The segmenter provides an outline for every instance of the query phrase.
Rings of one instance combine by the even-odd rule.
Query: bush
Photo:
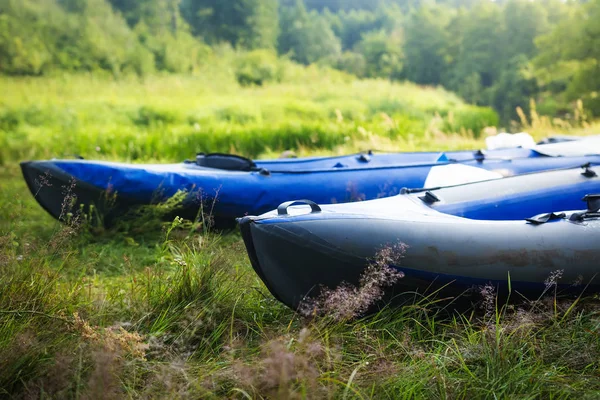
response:
[[[336,68],[341,70],[352,74],[358,77],[365,77],[367,65],[365,57],[362,54],[354,52],[345,52],[338,57],[334,64]]]
[[[21,126],[26,125],[32,127],[39,127],[51,125],[59,126],[63,128],[67,126],[71,126],[77,123],[78,117],[74,110],[66,108],[61,108],[56,106],[42,107],[35,104],[14,108],[7,108],[3,110],[0,107],[0,128],[6,131],[10,131],[16,129]]]
[[[600,96],[597,92],[592,95],[588,95],[583,97],[582,101],[583,101],[584,108],[591,113],[594,118],[596,118],[600,117]]]
[[[398,36],[389,36],[384,30],[379,31],[375,31],[364,34],[362,40],[356,45],[355,50],[363,55],[366,63],[366,76],[371,77],[398,78],[403,68],[403,57],[402,42]]]
[[[188,31],[155,31],[143,22],[139,22],[134,29],[140,41],[152,54],[156,62],[156,69],[176,73],[189,73],[197,69],[203,60],[210,56],[212,50],[207,45],[197,40]]]
[[[443,130],[446,132],[459,132],[462,130],[471,131],[476,138],[480,136],[482,130],[486,127],[493,126],[497,126],[499,122],[499,116],[492,108],[486,107],[467,106],[467,105],[450,113],[445,121]]]
[[[277,57],[273,52],[266,50],[255,50],[241,55],[236,62],[235,69],[236,78],[239,84],[243,86],[256,85],[260,86],[268,82],[276,82],[282,80],[283,70],[281,64]]]
[[[2,110],[0,113],[0,130],[4,130],[7,131],[12,130],[16,128],[20,125],[21,121],[18,114],[10,110]]]
[[[245,124],[255,122],[261,118],[260,113],[255,110],[251,110],[250,108],[239,105],[232,104],[232,105],[219,108],[215,110],[214,114],[218,120],[238,124]]]
[[[566,115],[572,112],[572,107],[563,99],[556,98],[559,96],[550,96],[543,99],[537,103],[537,110],[538,114],[543,115],[564,117]]]
[[[175,122],[178,118],[174,113],[167,111],[162,110],[158,110],[154,108],[146,106],[143,106],[138,109],[137,113],[133,115],[132,120],[136,125],[143,126],[157,125],[168,124]]]

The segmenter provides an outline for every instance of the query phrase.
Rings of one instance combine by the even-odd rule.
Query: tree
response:
[[[377,30],[382,28],[376,16],[373,12],[362,10],[352,10],[348,12],[343,11],[339,13],[339,17],[341,24],[341,28],[338,34],[341,40],[343,49],[351,49],[362,39],[362,35],[370,31]]]
[[[445,16],[451,12],[446,8],[424,6],[411,12],[405,26],[405,36],[404,53],[405,57],[404,76],[409,80],[422,84],[441,84],[443,76],[448,67],[449,59],[448,53],[449,41],[446,30],[448,22]]]
[[[334,12],[353,10],[359,10],[364,9],[369,10],[373,10],[379,6],[385,0],[305,0],[306,7],[311,10],[323,11],[324,9],[328,9]],[[282,4],[286,6],[292,5],[294,0],[282,0]]]
[[[109,4],[104,0],[36,0],[6,0],[0,15],[0,71],[12,74],[43,74],[53,69],[80,70],[92,71],[102,69],[118,74],[126,70],[132,70],[142,74],[153,68],[152,55],[141,46],[121,16],[115,14]]]
[[[345,71],[354,75],[358,77],[364,77],[366,73],[367,66],[365,58],[362,54],[354,52],[347,51],[342,53],[339,57],[333,59],[330,63],[331,65],[340,70]]]
[[[506,49],[505,58],[509,60],[521,54],[529,59],[535,56],[537,49],[535,43],[535,38],[547,31],[547,15],[546,11],[539,3],[526,0],[509,0],[505,5],[503,10],[505,31],[505,43]]]
[[[388,35],[384,30],[365,33],[362,39],[357,45],[355,50],[363,55],[366,62],[365,75],[369,77],[385,77],[390,79],[399,78],[401,73],[403,64],[402,39],[398,31],[393,35]]]
[[[519,107],[528,115],[530,108],[530,99],[537,94],[538,89],[536,80],[533,75],[528,58],[523,54],[519,54],[510,60],[507,65],[502,71],[497,83],[493,86],[493,100],[492,104],[499,113],[501,120],[506,122],[517,117],[516,108]]]
[[[112,7],[104,0],[87,0],[75,1],[71,0],[64,3],[70,12],[73,20],[79,22],[71,27],[73,36],[59,47],[63,49],[77,49],[77,51],[70,51],[69,56],[79,64],[75,68],[88,70],[105,69],[117,74],[128,67],[141,74],[149,72],[153,69],[152,55],[144,50],[121,16],[114,13]]]
[[[480,104],[490,104],[491,100],[489,90],[499,77],[503,64],[505,49],[503,31],[503,21],[500,7],[493,3],[480,3],[464,14],[463,35],[461,39],[459,53],[450,80],[450,87],[455,90],[468,101]],[[476,94],[472,89],[476,86],[482,88]],[[464,83],[469,82],[468,88]]]
[[[44,16],[49,16],[60,24],[64,25],[66,21],[66,14],[52,1],[37,2],[29,0],[7,0],[0,10],[0,71],[7,74],[32,75],[41,74],[53,62],[52,47],[48,45],[48,39],[55,26],[44,19]]]
[[[600,0],[592,0],[587,3],[579,6],[549,33],[539,38],[537,42],[540,52],[535,62],[540,70],[540,74],[546,87],[550,87],[558,80],[562,81],[566,87],[566,95],[569,100],[583,99],[584,105],[596,116],[600,116],[600,97],[598,93],[600,89],[600,23]],[[561,91],[560,85],[554,87]]]
[[[209,51],[205,45],[193,37],[189,26],[182,16],[180,10],[181,0],[146,0],[142,1],[132,0],[110,0],[114,7],[118,8],[132,27],[138,39],[153,55],[157,69],[172,72],[189,72],[195,69],[202,61]]]
[[[184,16],[191,25],[195,34],[201,36],[209,43],[213,44],[224,41],[236,46],[250,49],[267,48],[275,48],[278,34],[278,0],[184,0],[181,7]]]
[[[339,39],[335,35],[326,18],[322,16],[315,11],[308,12],[306,9],[302,0],[297,0],[295,7],[286,7],[282,9],[281,16],[281,33],[278,44],[278,49],[280,54],[290,54],[293,59],[304,64],[310,64],[324,58],[336,58],[341,52],[341,44]]]

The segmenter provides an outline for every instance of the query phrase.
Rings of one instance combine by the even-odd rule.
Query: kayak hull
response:
[[[455,298],[479,291],[482,285],[492,285],[502,297],[508,295],[509,287],[516,298],[535,299],[549,292],[554,293],[549,279],[558,271],[561,276],[557,288],[560,293],[578,294],[600,290],[600,283],[596,275],[600,272],[597,260],[600,255],[594,247],[600,239],[599,223],[583,227],[564,221],[542,226],[514,223],[508,226],[494,220],[486,225],[464,227],[464,232],[450,224],[417,224],[396,219],[348,218],[341,217],[327,221],[305,221],[263,224],[247,217],[241,221],[243,236],[254,268],[276,298],[295,310],[309,297],[317,297],[321,287],[335,288],[344,282],[357,285],[366,268],[381,248],[399,243],[406,245],[408,249],[400,264],[393,266],[403,272],[404,277],[396,283],[388,294],[403,299],[431,295]],[[339,233],[359,231],[360,235]],[[594,234],[581,233],[594,228]],[[566,244],[564,235],[570,235]]]
[[[271,210],[284,201],[295,198],[307,198],[320,203],[341,203],[386,197],[398,194],[405,187],[417,188],[454,185],[462,183],[494,179],[545,170],[574,167],[588,163],[600,163],[600,155],[586,155],[589,147],[591,154],[600,153],[594,146],[579,146],[569,152],[555,148],[556,144],[539,146],[534,150],[521,148],[491,151],[486,153],[475,152],[371,154],[288,160],[253,161],[227,155],[219,156],[219,165],[229,165],[232,160],[244,170],[235,170],[207,167],[197,162],[173,164],[133,164],[80,160],[52,160],[21,163],[24,176],[37,201],[57,219],[61,213],[56,204],[63,204],[64,198],[61,187],[75,182],[78,195],[74,208],[89,208],[93,203],[96,213],[105,212],[104,220],[114,219],[132,206],[153,204],[167,199],[182,191],[187,193],[177,215],[193,218],[201,212],[215,220],[218,225],[235,223],[234,219],[246,215],[258,215]],[[40,176],[50,176],[60,184],[39,188]],[[110,210],[99,197],[110,194]],[[202,156],[203,163],[208,161],[210,156]]]
[[[481,286],[491,284],[500,295],[534,299],[556,289],[561,293],[580,294],[584,291],[600,291],[600,281],[596,275],[600,273],[600,251],[597,246],[600,236],[600,223],[597,218],[576,222],[560,219],[537,225],[524,220],[537,214],[565,209],[580,209],[584,204],[577,192],[600,193],[600,180],[596,177],[585,178],[578,169],[540,173],[503,179],[495,182],[481,182],[432,191],[439,198],[449,197],[445,191],[452,189],[462,191],[463,199],[444,206],[451,207],[462,202],[462,206],[454,209],[457,214],[469,214],[468,198],[482,191],[487,192],[486,209],[474,205],[478,220],[437,211],[423,199],[423,193],[405,194],[389,198],[350,204],[312,206],[312,211],[305,206],[284,207],[259,217],[246,217],[239,220],[241,232],[253,267],[273,295],[289,307],[297,309],[306,298],[318,296],[321,287],[335,288],[343,282],[357,285],[366,268],[382,248],[402,244],[407,246],[405,257],[395,267],[405,274],[387,293],[399,300],[432,294],[455,298],[480,291]],[[512,220],[503,220],[503,207],[523,210],[519,216],[512,211]],[[552,182],[563,183],[555,188],[558,193],[565,190],[573,196],[553,196]],[[512,192],[490,189],[493,184],[515,186]],[[547,185],[546,196],[532,197],[531,193]],[[562,276],[555,287],[547,280],[557,274]],[[572,186],[565,184],[571,178]]]

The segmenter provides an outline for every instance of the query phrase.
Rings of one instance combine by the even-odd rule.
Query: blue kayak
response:
[[[535,299],[548,292],[579,294],[600,291],[600,182],[600,167],[585,167],[581,169],[555,170],[437,189],[407,190],[396,196],[357,203],[322,205],[309,200],[291,201],[282,204],[275,210],[257,217],[244,217],[239,220],[243,238],[254,269],[275,297],[295,310],[309,297],[317,297],[321,287],[335,288],[343,282],[358,285],[362,274],[381,249],[402,243],[408,249],[398,264],[390,265],[405,275],[391,288],[394,295],[408,293],[411,300],[416,293],[455,297],[463,295],[474,287],[491,284],[504,297],[511,291],[515,298],[525,297]],[[558,281],[548,283],[552,276]]]
[[[578,141],[541,145],[531,149],[517,148],[489,151],[427,152],[378,154],[367,153],[344,156],[255,161],[236,156],[220,154],[199,154],[196,160],[175,164],[133,164],[80,160],[57,160],[25,162],[20,165],[27,183],[38,202],[53,216],[60,219],[66,215],[64,186],[68,186],[71,193],[68,209],[89,209],[90,204],[106,221],[119,216],[132,207],[160,202],[182,190],[188,193],[177,215],[194,218],[201,209],[212,217],[217,225],[231,224],[236,217],[266,212],[289,198],[309,198],[322,203],[340,203],[386,197],[398,194],[403,187],[415,188],[445,186],[492,179],[538,171],[574,167],[588,163],[600,163],[600,141]]]

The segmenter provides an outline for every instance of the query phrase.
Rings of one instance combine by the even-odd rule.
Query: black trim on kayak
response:
[[[283,300],[278,296],[276,291],[271,287],[262,270],[258,260],[257,253],[255,248],[251,231],[251,226],[254,222],[254,217],[243,217],[237,219],[242,237],[252,266],[254,270],[271,293],[278,301],[283,302]]]
[[[123,214],[132,206],[141,205],[141,203],[123,196],[114,197],[114,202],[109,205],[107,196],[110,195],[107,191],[75,178],[51,164],[32,161],[20,163],[24,178],[31,193],[42,208],[59,221],[64,222],[67,213],[79,210],[79,205],[84,205],[83,212],[89,212],[92,204],[100,216],[108,220]],[[69,201],[73,204],[65,204]]]
[[[65,173],[61,169],[46,164],[42,169],[37,162],[22,162],[20,165],[24,178],[31,193],[40,206],[51,215],[58,220],[62,219],[63,202],[65,201],[65,194],[61,191],[69,182],[73,177]],[[74,181],[75,185],[79,186],[93,192],[100,194],[100,190],[97,188],[84,182],[80,182]],[[52,193],[47,195],[47,190]]]

